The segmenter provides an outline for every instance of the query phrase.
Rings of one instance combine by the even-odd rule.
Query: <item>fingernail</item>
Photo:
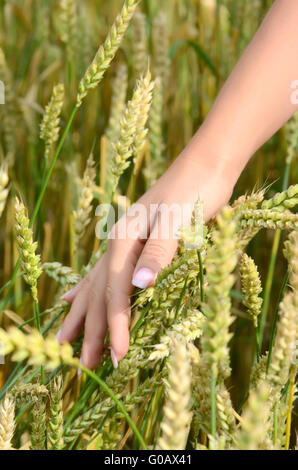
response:
[[[114,368],[117,369],[118,367],[118,361],[115,353],[113,349],[111,347],[111,358]]]
[[[58,341],[60,341],[61,334],[62,332],[62,328],[61,328],[56,335],[57,342]]]
[[[141,268],[134,276],[132,282],[132,284],[136,287],[143,289],[147,287],[155,281],[155,275],[153,271],[147,268]]]
[[[60,300],[65,300],[68,295],[72,292],[73,288],[69,290],[61,296]]]

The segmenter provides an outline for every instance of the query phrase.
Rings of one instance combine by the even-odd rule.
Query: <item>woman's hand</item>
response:
[[[169,209],[173,204],[193,206],[198,197],[204,202],[205,220],[209,219],[229,198],[236,181],[249,159],[263,143],[271,137],[298,109],[296,96],[293,92],[297,78],[297,66],[298,34],[297,26],[298,2],[294,0],[276,0],[257,33],[222,89],[207,118],[196,135],[184,151],[154,186],[138,201],[145,207],[146,215],[141,221],[130,212],[115,225],[115,234],[123,231],[124,222],[131,222],[134,230],[129,230],[123,239],[110,240],[107,252],[83,281],[64,297],[73,304],[58,337],[61,342],[74,340],[85,323],[85,334],[81,361],[90,368],[95,367],[100,357],[106,332],[109,327],[112,358],[114,365],[126,355],[129,345],[130,296],[134,286],[145,288],[154,284],[158,271],[170,263],[177,247],[175,236],[163,237],[163,225],[170,227],[172,235],[178,227],[175,216],[169,217]],[[150,204],[157,205],[150,215]],[[153,216],[148,225],[149,215]]]
[[[182,223],[184,227],[190,220],[194,203],[199,199],[204,202],[204,213],[207,220],[217,212],[229,199],[236,179],[232,178],[219,169],[218,164],[210,154],[201,155],[199,164],[193,148],[199,147],[192,142],[188,147],[149,191],[118,221],[113,230],[114,238],[109,240],[107,251],[90,272],[77,286],[66,294],[63,299],[73,304],[57,337],[61,343],[73,341],[85,326],[81,361],[86,367],[95,368],[101,355],[106,334],[109,328],[112,361],[115,368],[128,351],[129,345],[130,297],[135,286],[143,289],[154,285],[158,272],[170,263],[177,248],[177,231]],[[184,220],[180,217],[179,208],[183,208]],[[143,218],[139,216],[138,207],[142,209]]]

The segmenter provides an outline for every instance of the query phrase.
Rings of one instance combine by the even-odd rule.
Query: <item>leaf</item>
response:
[[[215,76],[218,77],[219,73],[212,60],[199,44],[192,40],[184,39],[177,41],[173,43],[169,51],[169,58],[172,60],[180,48],[187,46],[192,47],[196,53],[198,57],[198,60],[202,60]]]

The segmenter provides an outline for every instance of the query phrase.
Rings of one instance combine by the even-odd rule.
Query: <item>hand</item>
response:
[[[235,181],[229,171],[229,176],[223,172],[209,155],[203,155],[205,163],[198,163],[196,154],[191,150],[195,143],[191,142],[188,149],[184,151],[160,179],[138,202],[144,209],[145,216],[141,218],[132,212],[138,207],[134,204],[126,215],[121,218],[114,227],[115,239],[109,240],[107,251],[85,278],[62,298],[72,304],[70,311],[57,337],[61,343],[73,341],[79,334],[84,325],[85,329],[81,361],[87,368],[94,368],[100,359],[106,334],[109,328],[112,361],[115,368],[128,351],[129,345],[130,297],[135,286],[143,289],[154,285],[158,272],[170,263],[177,248],[177,241],[175,234],[181,223],[181,219],[175,220],[174,211],[161,210],[174,204],[188,208],[186,218],[189,224],[194,203],[199,199],[203,201],[205,220],[209,219],[229,200]],[[124,229],[126,223],[125,239],[117,239],[117,235]],[[166,236],[161,232],[165,228],[172,229]],[[155,208],[152,212],[152,204]]]

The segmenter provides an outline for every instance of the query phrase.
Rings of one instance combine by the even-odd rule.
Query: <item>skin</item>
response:
[[[298,109],[291,99],[293,82],[298,79],[298,0],[277,0],[267,15],[263,23],[219,94],[209,115],[188,145],[171,166],[149,191],[144,194],[138,202],[144,205],[149,213],[149,204],[194,204],[199,197],[204,203],[204,213],[206,221],[215,215],[222,206],[228,202],[238,178],[250,158]],[[73,341],[85,327],[81,361],[87,368],[95,368],[101,355],[106,334],[109,328],[112,361],[115,367],[126,355],[129,345],[130,297],[135,285],[139,285],[137,273],[145,267],[147,276],[146,287],[154,285],[157,273],[171,262],[177,248],[177,240],[173,237],[169,240],[164,240],[159,236],[164,213],[157,209],[153,215],[149,228],[145,229],[145,223],[136,224],[134,235],[129,234],[123,239],[109,240],[107,252],[84,279],[63,297],[72,305],[58,336],[60,343]],[[125,214],[126,220],[135,222],[135,215]],[[115,226],[116,234],[123,222],[123,217]]]

